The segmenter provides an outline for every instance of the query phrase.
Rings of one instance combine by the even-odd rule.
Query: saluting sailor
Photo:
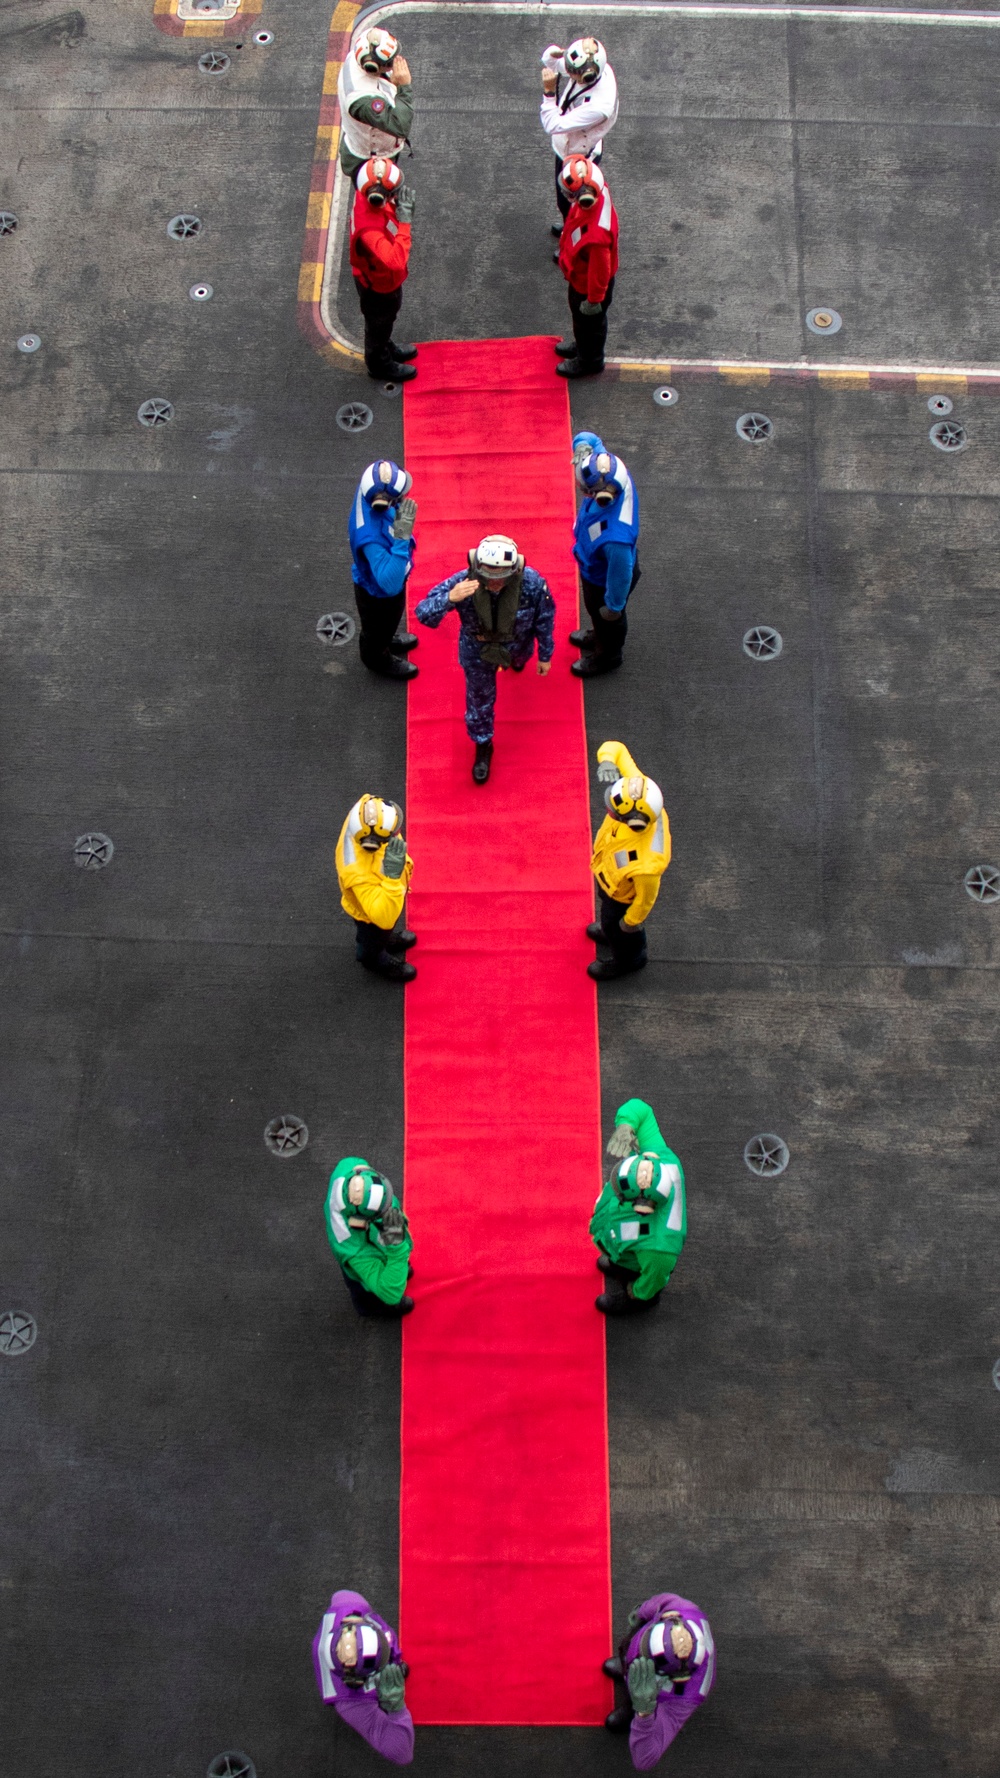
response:
[[[555,183],[557,204],[563,219],[569,213],[570,201],[559,183],[562,164],[569,156],[581,156],[599,164],[602,158],[604,137],[616,122],[619,110],[617,83],[604,46],[596,38],[586,37],[574,41],[565,49],[551,43],[542,55],[542,81],[541,124],[552,143],[555,155]],[[562,225],[553,225],[552,234],[559,237]]]
[[[599,1250],[598,1270],[625,1288],[606,1292],[596,1299],[596,1308],[608,1315],[624,1315],[653,1309],[672,1274],[685,1242],[687,1230],[685,1180],[680,1160],[664,1140],[650,1105],[635,1097],[619,1107],[607,1152],[618,1162],[598,1198],[589,1230]]]
[[[405,1702],[405,1681],[409,1669],[403,1660],[397,1633],[356,1590],[341,1589],[334,1593],[312,1644],[316,1678],[322,1699],[378,1753],[396,1765],[412,1763],[414,1747],[414,1724]]]
[[[608,814],[595,837],[591,867],[597,883],[601,918],[587,926],[587,934],[595,943],[608,945],[613,953],[611,959],[592,962],[587,971],[598,982],[643,969],[648,958],[644,921],[658,897],[660,879],[671,861],[671,835],[660,786],[640,772],[627,748],[621,742],[607,741],[597,751],[599,782],[606,786],[604,799]]]
[[[716,1680],[716,1650],[710,1625],[703,1611],[689,1599],[666,1592],[648,1598],[628,1616],[629,1635],[623,1638],[618,1657],[603,1662],[603,1672],[627,1685],[628,1702],[609,1713],[604,1725],[611,1731],[629,1731],[629,1747],[634,1768],[649,1771],[660,1759],[688,1719],[708,1699]]]
[[[603,674],[620,666],[628,627],[626,608],[629,596],[642,574],[638,564],[639,506],[635,486],[623,460],[607,451],[599,439],[594,449],[576,465],[576,479],[585,496],[578,511],[574,531],[574,554],[579,565],[584,603],[593,627],[572,631],[569,641],[582,650],[582,658],[572,664],[571,671],[580,678]]]
[[[408,142],[413,118],[413,106],[410,70],[396,38],[384,29],[374,27],[363,30],[340,67],[337,89],[341,121],[339,158],[343,170],[353,180],[367,159],[377,156],[395,159]]]

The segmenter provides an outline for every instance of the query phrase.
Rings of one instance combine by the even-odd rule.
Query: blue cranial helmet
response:
[[[362,497],[374,512],[383,512],[403,498],[412,486],[412,476],[391,460],[382,459],[374,462],[367,467],[362,476],[359,490]]]
[[[627,473],[624,463],[602,447],[593,451],[579,467],[577,473],[580,484],[587,494],[601,506],[610,506],[621,497],[627,483]]]

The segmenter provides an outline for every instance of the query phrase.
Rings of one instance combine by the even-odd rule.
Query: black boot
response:
[[[612,1711],[605,1719],[605,1727],[612,1732],[625,1732],[629,1729],[635,1712],[628,1706],[621,1706]]]
[[[556,374],[571,380],[596,376],[601,374],[605,368],[603,360],[598,363],[583,363],[576,357],[564,359],[556,368]]]
[[[418,355],[418,346],[411,344],[400,344],[390,340],[388,350],[390,357],[397,363],[408,363]]]
[[[554,238],[559,239],[561,238],[563,231],[563,223],[561,222],[558,224],[551,224],[551,233]]]
[[[397,1306],[400,1318],[412,1312],[415,1305],[414,1299],[404,1295],[400,1300]]]
[[[641,956],[629,961],[621,961],[614,959],[592,962],[587,967],[587,973],[593,980],[600,981],[615,979],[645,968],[647,960],[646,956]]]
[[[416,377],[417,373],[416,367],[387,357],[383,362],[366,363],[366,369],[369,376],[378,381],[406,382]]]
[[[614,1269],[614,1264],[608,1256],[602,1253],[596,1260],[597,1269],[606,1275],[612,1274]],[[608,1671],[608,1664],[606,1661],[605,1666],[605,1671]],[[619,1677],[623,1676],[619,1673],[615,1676]]]
[[[596,645],[596,636],[594,630],[577,629],[570,633],[568,640],[572,646],[583,651],[589,651],[594,649]]]
[[[363,660],[368,669],[379,676],[397,680],[408,680],[417,676],[419,669],[407,660],[391,653],[387,650],[383,653]]]
[[[635,1299],[628,1294],[626,1289],[614,1295],[605,1292],[595,1300],[595,1307],[606,1316],[619,1317],[648,1312],[654,1307],[659,1295],[652,1299]]]
[[[476,752],[472,772],[473,781],[479,785],[485,784],[489,778],[491,762],[494,749],[493,740],[476,744]]]
[[[415,978],[417,974],[416,968],[401,958],[394,955],[384,948],[372,961],[362,960],[362,967],[388,980],[400,983],[407,983]]]
[[[417,934],[408,929],[397,932],[390,932],[387,936],[385,942],[386,949],[391,951],[408,950],[417,943]]]
[[[595,649],[571,664],[571,673],[580,678],[587,678],[604,674],[615,670],[623,664],[623,656],[621,652],[616,655],[600,652]]]
[[[388,643],[389,651],[395,654],[404,654],[419,645],[419,637],[410,632],[404,631],[393,636]]]
[[[574,357],[578,354],[575,339],[570,338],[560,340],[554,347],[557,356],[563,359]]]
[[[607,1676],[624,1682],[625,1674],[620,1657],[615,1656],[604,1661],[602,1665],[602,1670]]]
[[[588,924],[586,928],[586,935],[594,944],[607,944],[609,942],[602,926],[599,922],[595,921]]]

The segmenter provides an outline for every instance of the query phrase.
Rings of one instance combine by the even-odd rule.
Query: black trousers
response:
[[[364,349],[366,368],[375,375],[391,374],[393,363],[389,349],[394,324],[402,304],[402,287],[389,292],[378,292],[366,286],[355,276],[355,282],[364,323]]]
[[[605,942],[611,949],[616,961],[630,963],[647,956],[647,940],[644,926],[628,933],[621,930],[619,923],[630,905],[613,899],[598,885],[600,912],[599,916]]]
[[[389,652],[388,646],[394,635],[405,608],[405,590],[394,596],[376,598],[354,582],[355,600],[360,620],[359,649],[362,662],[370,666],[377,665]]]
[[[581,306],[588,298],[568,285],[568,297],[572,321],[572,328],[580,364],[595,370],[603,368],[607,328],[607,313],[612,301],[615,281],[612,277],[598,315],[586,315],[581,312]]]
[[[600,616],[601,607],[604,603],[605,589],[586,580],[581,573],[581,585],[585,608],[592,621],[595,637],[595,652],[609,654],[613,656],[621,654],[628,631],[627,604],[617,619],[607,620]],[[637,557],[628,594],[634,589],[642,575]]]
[[[557,203],[560,213],[565,218],[568,214],[571,207],[571,201],[563,191],[559,181],[560,172],[564,163],[563,158],[555,154],[555,186]],[[592,164],[599,165],[602,159],[603,153],[603,148],[597,153],[589,156]]]
[[[356,935],[356,957],[359,962],[373,965],[387,951],[391,956],[394,951],[393,939],[405,928],[405,916],[391,929],[384,929],[370,922],[355,919]]]
[[[356,1311],[361,1318],[401,1319],[402,1311],[400,1304],[388,1304],[361,1285],[359,1281],[353,1278],[342,1268],[342,1275],[353,1302]]]

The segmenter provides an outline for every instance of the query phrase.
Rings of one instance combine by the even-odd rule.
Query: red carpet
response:
[[[418,628],[420,677],[409,687],[406,829],[415,870],[407,918],[419,935],[417,981],[406,990],[406,1206],[415,1231],[415,1312],[403,1325],[401,1638],[412,1671],[406,1695],[418,1723],[599,1724],[610,1705],[610,1686],[599,1670],[611,1647],[604,1325],[592,1302],[601,1284],[586,1226],[601,1182],[596,995],[584,969],[593,952],[582,930],[593,914],[587,767],[581,685],[568,673],[577,597],[569,540],[574,515],[568,392],[554,374],[550,339],[423,345],[417,380],[405,390],[406,461],[420,508],[410,606],[434,583],[465,565],[468,549],[490,530],[506,531],[548,582],[558,604],[556,661],[549,677],[500,675],[495,759],[488,786],[473,786],[455,616],[435,631]]]

